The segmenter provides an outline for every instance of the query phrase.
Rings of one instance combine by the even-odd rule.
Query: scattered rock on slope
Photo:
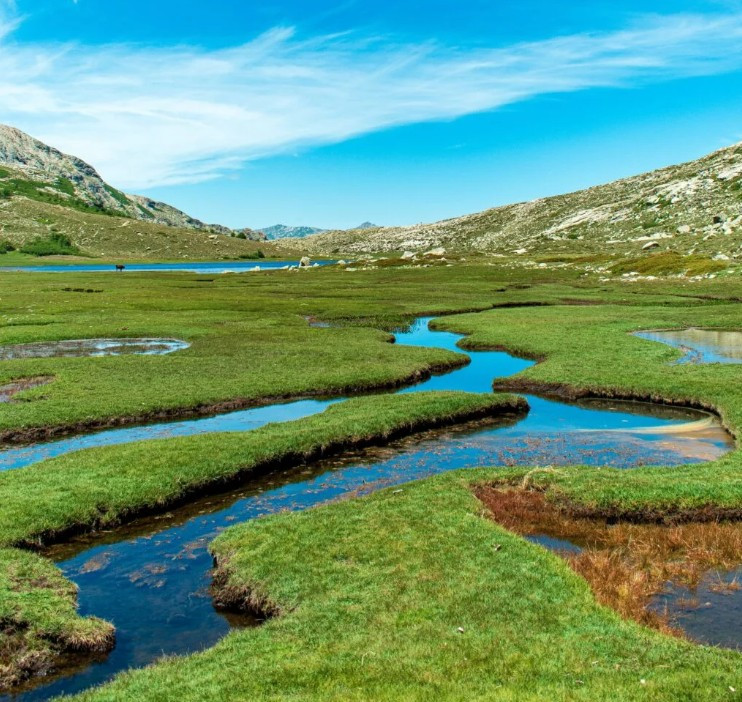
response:
[[[742,143],[713,153],[698,160],[576,192],[497,208],[440,222],[403,227],[388,227],[327,232],[304,239],[301,246],[308,252],[321,254],[421,251],[444,246],[447,250],[507,254],[524,249],[533,252],[595,252],[638,253],[645,242],[676,231],[671,247],[679,253],[696,252],[709,255],[718,252],[716,237],[724,237],[724,253],[732,257],[739,256],[742,243]]]

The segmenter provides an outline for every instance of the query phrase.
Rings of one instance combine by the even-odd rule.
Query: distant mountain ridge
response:
[[[325,232],[328,230],[315,227],[307,226],[290,226],[281,224],[277,224],[267,227],[258,228],[257,231],[264,233],[269,240],[274,240],[286,238],[302,238],[308,236]]]
[[[11,126],[0,125],[0,166],[7,170],[0,181],[0,187],[5,195],[18,195],[80,210],[120,216],[151,223],[228,235],[234,234],[233,230],[220,225],[204,223],[171,206],[144,196],[126,194],[105,182],[93,167],[81,159],[64,153]],[[265,238],[250,230],[240,230],[248,239],[261,240]]]
[[[259,228],[256,231],[264,233],[269,240],[277,240],[287,238],[302,238],[326,232],[331,230],[308,226],[292,226],[277,224],[269,227]],[[377,225],[370,222],[365,222],[353,229],[366,229],[377,228]]]

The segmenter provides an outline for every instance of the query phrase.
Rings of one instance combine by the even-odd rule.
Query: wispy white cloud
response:
[[[20,21],[15,0],[0,0],[0,40],[17,29]]]
[[[158,48],[129,45],[86,46],[19,43],[3,29],[3,17],[11,28],[15,17],[0,11],[0,121],[14,124],[63,149],[89,160],[112,182],[131,189],[209,179],[248,161],[313,145],[332,143],[395,125],[445,119],[485,111],[541,94],[573,91],[602,86],[627,86],[685,76],[712,74],[742,67],[742,14],[647,16],[625,31],[574,35],[496,48],[452,48],[437,44],[405,45],[385,39],[348,34],[302,39],[290,28],[277,28],[241,46],[215,50],[184,46]]]

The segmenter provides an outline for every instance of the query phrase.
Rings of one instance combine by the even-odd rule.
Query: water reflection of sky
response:
[[[190,347],[187,342],[175,339],[127,338],[110,339],[86,339],[28,343],[24,344],[0,345],[0,361],[18,359],[64,357],[99,357],[131,354],[136,355],[164,355]]]
[[[718,363],[733,364],[742,363],[742,332],[737,331],[707,330],[691,328],[684,330],[654,331],[636,332],[636,336],[644,339],[663,343],[683,351],[685,355],[676,362],[682,364],[703,364]]]

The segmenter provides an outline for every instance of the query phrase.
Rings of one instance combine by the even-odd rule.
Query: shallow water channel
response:
[[[80,611],[113,621],[117,634],[116,648],[99,662],[79,661],[57,679],[18,696],[28,700],[44,699],[99,684],[125,668],[144,666],[164,654],[187,654],[212,645],[234,626],[248,626],[255,622],[215,610],[208,592],[212,562],[206,546],[220,531],[234,524],[282,510],[300,510],[338,498],[357,495],[450,470],[472,466],[581,464],[629,467],[645,464],[674,465],[711,460],[734,448],[732,440],[715,419],[701,412],[648,404],[598,401],[566,404],[529,396],[530,411],[527,417],[474,422],[454,428],[427,432],[377,448],[363,449],[248,482],[235,491],[203,499],[163,515],[142,519],[110,532],[92,534],[52,548],[47,553],[80,588]],[[275,421],[284,421],[314,414],[339,399],[300,401],[251,409],[208,418],[108,431],[47,444],[5,450],[0,458],[5,469],[16,468],[55,455],[92,445],[115,444],[152,438],[219,431],[245,431]],[[439,390],[490,392],[493,378],[514,374],[533,364],[501,351],[467,352],[472,362],[466,366],[432,378],[400,392]],[[456,350],[460,335],[429,330],[426,317],[395,337],[398,343]]]

